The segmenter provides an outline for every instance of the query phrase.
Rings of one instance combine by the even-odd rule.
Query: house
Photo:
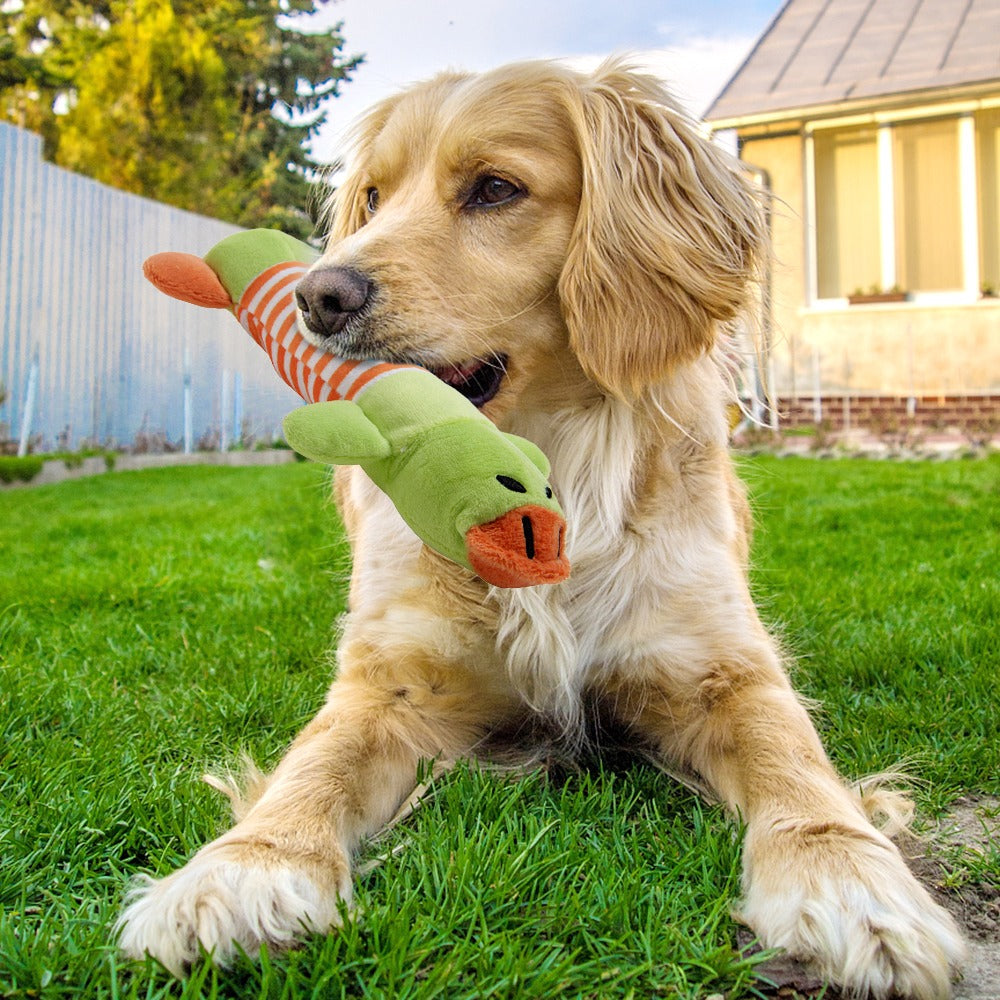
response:
[[[769,331],[771,380],[783,417],[794,422],[811,420],[816,406],[835,427],[851,402],[856,420],[867,412],[875,422],[1000,423],[1000,107],[1000,0],[787,0],[705,116],[711,132],[735,131],[740,158],[772,195],[772,236],[776,260],[770,276],[765,323]]]

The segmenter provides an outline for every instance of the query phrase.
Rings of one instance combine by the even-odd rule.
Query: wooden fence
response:
[[[33,450],[73,449],[85,444],[154,447],[164,442],[189,449],[209,440],[224,444],[246,433],[270,439],[284,414],[300,401],[278,378],[263,353],[251,343],[228,312],[205,310],[169,299],[144,281],[141,264],[149,254],[169,249],[203,253],[235,227],[108,187],[42,161],[40,137],[0,122],[0,384],[7,394],[0,406],[0,440],[19,442],[30,436]]]

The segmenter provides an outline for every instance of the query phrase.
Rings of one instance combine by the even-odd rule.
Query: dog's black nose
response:
[[[319,336],[330,337],[339,333],[350,319],[366,306],[371,294],[371,283],[364,275],[350,268],[332,267],[308,272],[296,286],[296,299],[304,321],[310,330]]]

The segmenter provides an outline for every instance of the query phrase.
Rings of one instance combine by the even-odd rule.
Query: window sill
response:
[[[848,297],[816,300],[801,307],[800,312],[810,314],[841,312],[918,310],[922,309],[966,307],[981,308],[991,308],[1000,307],[1000,297],[973,295],[962,292],[925,292],[923,293],[908,293],[901,298],[894,296],[890,299],[882,296],[864,296],[861,301],[856,300],[852,302]]]

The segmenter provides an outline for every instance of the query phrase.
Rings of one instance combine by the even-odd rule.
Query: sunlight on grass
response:
[[[729,912],[739,893],[739,854],[735,824],[642,764],[514,779],[464,766],[439,781],[415,815],[367,851],[384,859],[359,881],[357,912],[341,932],[309,941],[300,952],[242,962],[228,972],[201,965],[186,983],[176,983],[152,965],[122,963],[109,936],[127,879],[136,872],[166,873],[225,826],[227,805],[198,776],[233,765],[244,750],[268,767],[321,703],[329,678],[334,621],[344,608],[348,558],[321,468],[296,465],[261,469],[192,468],[117,474],[0,496],[0,997],[329,997],[702,996],[752,997],[753,963],[739,953]],[[817,721],[837,763],[851,777],[905,763],[922,781],[916,792],[924,814],[934,814],[963,793],[1000,793],[996,623],[1000,618],[1000,460],[917,464],[759,459],[741,462],[758,514],[754,593],[797,657],[795,683],[824,704]],[[1000,878],[1000,856],[992,852],[953,860],[955,883]]]

